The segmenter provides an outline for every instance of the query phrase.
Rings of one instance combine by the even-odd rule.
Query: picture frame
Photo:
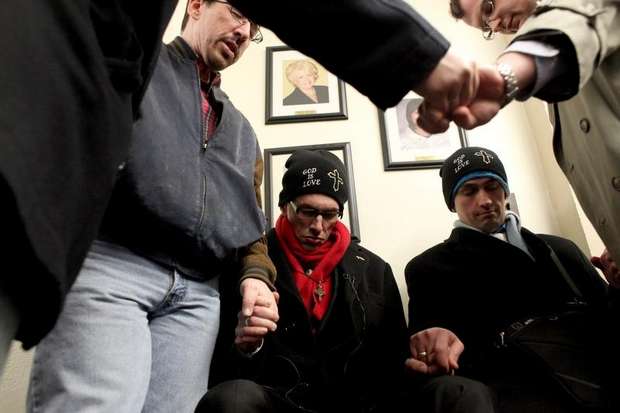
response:
[[[396,106],[383,111],[379,110],[380,133],[385,171],[400,170],[438,168],[446,158],[459,148],[468,146],[466,131],[452,123],[446,132],[439,134],[431,135],[419,128],[415,122],[417,114],[417,108],[424,98],[410,91]]]
[[[329,72],[316,61],[287,46],[266,47],[266,124],[348,119],[347,110],[345,83]]]
[[[286,147],[270,148],[264,149],[265,180],[264,183],[265,197],[264,202],[265,208],[264,208],[267,221],[267,228],[273,228],[277,219],[280,214],[280,209],[278,205],[279,196],[282,186],[282,178],[286,170],[285,165],[286,161],[294,151],[301,149],[316,150],[320,149],[332,152],[342,160],[347,174],[349,184],[348,189],[349,193],[343,216],[341,220],[347,227],[350,231],[352,240],[360,242],[360,230],[356,197],[355,182],[352,164],[351,147],[349,142]]]

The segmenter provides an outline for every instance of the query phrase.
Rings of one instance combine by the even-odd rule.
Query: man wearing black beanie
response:
[[[519,216],[505,208],[509,191],[507,174],[498,155],[489,149],[478,147],[466,147],[458,150],[446,159],[440,171],[443,193],[447,207],[459,215],[449,239],[412,259],[407,265],[405,273],[409,296],[410,331],[416,332],[436,326],[447,328],[462,341],[467,351],[458,357],[459,374],[481,381],[489,387],[496,397],[498,412],[582,412],[582,406],[570,397],[542,366],[534,363],[523,355],[504,348],[503,333],[511,324],[546,314],[559,314],[566,310],[566,303],[575,300],[576,296],[595,307],[606,308],[609,299],[619,303],[620,291],[608,287],[574,242],[552,235],[536,235],[520,226]],[[416,333],[412,338],[413,354],[424,352],[429,345],[427,335]],[[598,361],[584,363],[583,354],[568,353],[565,365],[582,363],[596,370]],[[442,362],[428,355],[410,362],[419,370]],[[585,392],[592,390],[582,383],[574,382]],[[578,378],[584,371],[577,367],[573,372]],[[592,335],[592,343],[600,343],[602,338]],[[446,344],[444,351],[452,355],[453,350]],[[608,314],[602,314],[599,320],[604,320]],[[556,358],[563,356],[551,353]]]
[[[503,164],[497,155],[492,151],[488,149],[479,147],[466,147],[458,150],[446,159],[440,171],[440,175],[442,179],[442,187],[445,201],[450,210],[454,212],[454,198],[459,188],[466,182],[472,179],[486,177],[491,178],[498,182],[502,187],[506,196],[510,193],[507,182],[508,180]]]
[[[278,205],[281,207],[298,196],[311,193],[322,194],[332,198],[337,202],[341,213],[348,198],[348,181],[344,165],[338,157],[329,151],[321,150],[296,150],[285,163],[286,170],[282,180],[282,190],[280,194]]]
[[[235,343],[239,353],[227,364],[221,363],[227,353],[213,357],[219,364],[218,374],[210,376],[211,384],[227,380],[210,389],[198,407],[197,412],[220,413],[237,412],[315,413],[344,412],[350,413],[415,411],[441,413],[456,412],[483,413],[490,412],[490,404],[479,393],[487,394],[480,384],[467,379],[447,376],[409,381],[405,368],[405,361],[409,354],[407,329],[400,294],[390,266],[378,256],[350,240],[349,231],[339,220],[348,196],[348,178],[343,164],[338,157],[327,151],[298,150],[287,161],[279,201],[281,212],[274,229],[267,234],[269,254],[277,270],[276,288],[279,293],[279,321],[277,331],[268,334],[266,329],[256,330],[258,319],[239,317],[235,326],[222,325],[221,332],[235,328]],[[233,344],[222,339],[219,348],[230,349]],[[230,315],[234,311],[221,311]]]

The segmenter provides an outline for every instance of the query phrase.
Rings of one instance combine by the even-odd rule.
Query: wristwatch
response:
[[[503,107],[509,103],[515,98],[519,91],[518,80],[512,68],[509,64],[505,63],[497,63],[497,69],[499,73],[502,77],[504,81],[504,99],[501,105]]]

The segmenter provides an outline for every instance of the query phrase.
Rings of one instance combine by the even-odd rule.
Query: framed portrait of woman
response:
[[[267,47],[266,52],[267,69],[266,74],[266,124],[330,120],[347,119],[346,95],[344,82],[329,72],[314,60],[287,46]]]
[[[417,125],[418,107],[424,99],[410,91],[396,106],[385,111],[379,111],[379,116],[381,139],[385,171],[394,170],[417,169],[438,168],[448,156],[459,148],[468,146],[466,132],[452,123],[446,132],[438,134],[431,134],[425,131]]]

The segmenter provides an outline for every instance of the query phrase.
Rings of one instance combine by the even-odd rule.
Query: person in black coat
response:
[[[220,88],[220,71],[236,63],[259,33],[257,27],[235,13],[229,5],[210,0],[190,0],[186,13],[189,17],[181,35],[162,49],[152,78],[140,108],[143,117],[134,125],[129,155],[119,177],[98,236],[75,283],[67,295],[63,309],[53,330],[36,347],[28,396],[29,411],[45,412],[86,411],[146,411],[150,412],[191,411],[203,395],[219,324],[219,279],[229,277],[230,262],[239,262],[243,274],[238,281],[245,308],[252,310],[255,296],[271,298],[273,327],[277,318],[277,305],[271,291],[276,274],[268,256],[259,194],[263,167],[260,148],[250,124]],[[204,212],[225,210],[228,214]]]
[[[139,117],[139,104],[150,79],[160,46],[160,39],[178,1],[166,0],[152,4],[134,0],[48,1],[9,1],[3,3],[0,24],[6,34],[0,42],[5,64],[0,79],[0,195],[4,202],[0,208],[5,221],[1,242],[4,269],[0,279],[0,370],[4,363],[11,340],[16,337],[27,348],[34,346],[54,326],[67,292],[75,280],[100,225],[117,176],[127,155],[132,122]],[[427,22],[402,1],[350,0],[336,4],[329,0],[310,2],[254,2],[233,0],[243,13],[268,26],[288,44],[313,57],[335,74],[360,90],[382,109],[394,105],[412,88],[423,96],[432,95],[434,104],[450,107],[470,99],[476,91],[477,73],[473,62],[463,60],[450,51],[448,42]],[[341,24],[343,14],[353,24],[372,25],[373,34],[360,43],[359,34]],[[462,96],[461,102],[450,102],[449,96]],[[316,20],[326,24],[316,31]]]
[[[536,235],[520,226],[518,215],[506,209],[506,198],[509,193],[507,177],[500,159],[495,153],[485,148],[470,147],[460,149],[446,159],[441,170],[444,196],[448,207],[457,213],[459,218],[449,238],[412,259],[406,267],[405,273],[409,296],[410,330],[415,333],[433,326],[443,327],[456,335],[466,347],[463,355],[454,357],[458,362],[460,374],[482,381],[494,389],[500,412],[568,412],[579,411],[544,374],[516,354],[496,352],[495,346],[501,340],[498,334],[512,323],[534,317],[562,312],[576,296],[552,258],[553,251],[587,302],[604,310],[610,299],[619,297],[619,290],[608,288],[587,258],[572,241],[552,235]],[[414,346],[423,351],[429,344],[425,336],[415,335]],[[431,354],[418,361],[420,366],[434,364]]]
[[[438,110],[455,108],[460,104],[467,103],[478,93],[481,98],[494,90],[477,90],[478,71],[487,69],[480,67],[474,67],[469,60],[464,60],[458,56],[444,37],[406,2],[399,0],[359,0],[295,2],[240,0],[228,0],[245,15],[271,30],[286,44],[317,61],[327,70],[354,87],[382,110],[394,106],[411,90],[423,97],[427,97]]]
[[[64,299],[97,232],[116,178],[118,166],[123,162],[129,146],[131,129],[161,44],[160,39],[176,5],[176,0],[164,0],[144,7],[134,0],[89,0],[21,1],[7,0],[2,2],[0,20],[3,34],[0,45],[3,54],[0,90],[0,210],[3,221],[0,243],[3,267],[0,276],[0,374],[11,339],[18,339],[26,349],[33,347],[54,325]]]
[[[488,406],[480,402],[479,386],[468,379],[444,376],[426,381],[410,381],[404,363],[409,353],[407,330],[401,298],[390,265],[368,250],[351,241],[349,231],[339,220],[348,196],[347,180],[343,163],[331,152],[302,150],[294,153],[287,161],[279,203],[282,211],[275,228],[268,233],[269,253],[278,272],[276,284],[280,317],[277,330],[270,334],[258,318],[239,315],[238,319],[224,322],[221,329],[221,346],[214,359],[221,366],[212,368],[211,387],[197,408],[196,412],[398,412],[402,408],[409,411],[414,404],[421,411],[446,412],[488,412]],[[221,314],[234,314],[224,309]],[[456,410],[457,404],[466,410]]]

